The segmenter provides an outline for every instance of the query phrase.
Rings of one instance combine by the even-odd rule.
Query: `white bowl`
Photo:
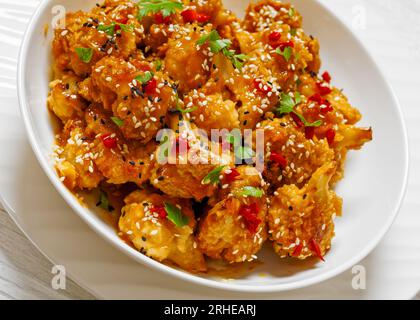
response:
[[[353,35],[329,10],[316,1],[298,0],[292,1],[303,15],[305,31],[320,39],[323,68],[333,75],[333,84],[344,89],[351,102],[359,108],[364,116],[361,125],[373,126],[374,140],[358,152],[349,153],[344,180],[339,183],[337,193],[344,198],[343,217],[336,220],[336,233],[331,250],[326,257],[326,261],[313,264],[280,259],[267,249],[260,255],[264,263],[253,272],[235,281],[225,281],[212,277],[197,276],[165,265],[148,258],[121,241],[114,229],[95,211],[94,206],[84,208],[60,181],[55,171],[51,156],[54,139],[54,130],[46,104],[51,66],[50,44],[52,32],[44,36],[45,25],[52,23],[52,6],[65,4],[68,11],[80,9],[89,10],[97,1],[73,0],[44,0],[32,18],[22,44],[18,68],[18,92],[21,110],[30,142],[38,160],[49,179],[65,200],[90,227],[116,247],[134,259],[148,266],[197,284],[224,289],[248,292],[270,292],[294,289],[314,284],[332,277],[350,268],[364,258],[378,243],[390,227],[396,216],[404,195],[408,172],[408,151],[406,131],[398,101],[375,63],[358,40]],[[242,16],[248,0],[225,0],[227,6]]]

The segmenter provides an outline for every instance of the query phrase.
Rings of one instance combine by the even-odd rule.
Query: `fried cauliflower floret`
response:
[[[245,17],[242,24],[245,29],[252,32],[265,30],[272,22],[280,21],[294,28],[300,28],[302,24],[302,16],[296,11],[292,5],[278,0],[263,0],[255,3],[251,2],[248,7]]]
[[[88,13],[79,11],[74,13],[68,13],[66,16],[66,29],[56,29],[53,44],[53,54],[55,58],[55,69],[57,75],[63,70],[73,70],[77,75],[82,76],[88,75],[92,72],[92,67],[102,58],[107,55],[119,56],[126,58],[137,49],[137,45],[140,41],[143,33],[135,16],[136,8],[133,3],[127,2],[120,2],[119,5],[125,5],[126,9],[126,14],[119,11],[116,13],[113,8],[104,9],[109,15],[104,14],[98,9]],[[91,50],[92,56],[82,60],[77,51],[80,48]],[[114,26],[122,24],[128,26],[123,28]]]
[[[70,189],[88,189],[90,190],[97,187],[102,179],[102,175],[97,168],[92,157],[92,146],[89,141],[85,140],[86,136],[82,128],[75,126],[71,120],[63,132],[68,132],[68,134],[63,133],[61,137],[66,137],[67,140],[63,139],[62,146],[58,146],[55,151],[56,163],[56,168],[64,184]]]
[[[278,189],[272,198],[267,218],[270,237],[275,251],[281,257],[291,256],[301,259],[305,259],[311,256],[317,256],[322,259],[331,246],[331,241],[334,235],[334,216],[341,215],[342,201],[330,188],[329,183],[335,171],[336,165],[332,162],[325,164],[315,172],[307,184],[300,189],[295,185],[286,185]]]
[[[205,271],[206,267],[203,255],[197,248],[196,240],[193,233],[196,224],[193,211],[190,203],[186,200],[173,199],[168,197],[144,191],[135,191],[125,199],[126,206],[122,208],[122,214],[119,221],[119,228],[121,232],[129,237],[135,247],[148,256],[159,261],[169,261],[174,263],[187,271],[196,272]],[[165,208],[169,205],[175,210],[181,213],[182,218],[178,218],[175,223],[171,214]],[[184,219],[188,221],[184,224]]]
[[[47,99],[47,103],[50,110],[64,123],[71,119],[74,119],[83,115],[83,110],[87,107],[86,103],[82,97],[78,93],[78,82],[80,79],[76,76],[70,73],[62,75],[61,79],[54,80],[50,84],[50,91],[49,95]]]
[[[334,151],[330,148],[326,139],[319,140],[317,139],[311,140],[306,138],[304,134],[296,128],[292,120],[287,121],[286,117],[282,119],[278,118],[271,120],[266,120],[260,123],[259,128],[264,130],[264,135],[266,146],[266,165],[264,175],[272,186],[276,188],[284,184],[296,184],[300,187],[307,182],[314,172],[324,164],[334,160]]]
[[[109,120],[105,112],[98,106],[91,106],[85,112],[85,119],[87,124],[86,133],[92,137],[92,151],[94,155],[94,164],[107,180],[108,183],[115,184],[123,184],[129,182],[133,182],[140,186],[149,179],[152,163],[150,156],[157,148],[156,142],[152,141],[145,145],[142,145],[136,141],[127,141],[119,131],[116,124]]]
[[[187,110],[192,110],[189,113],[191,118],[198,127],[205,130],[210,137],[211,133],[211,129],[224,129],[231,130],[239,127],[238,113],[234,102],[230,100],[224,100],[222,94],[218,93],[212,94],[208,94],[204,96],[193,90],[191,94],[184,99],[184,108]]]
[[[224,165],[229,165],[233,162],[232,153],[220,153],[220,147],[218,142],[211,143],[207,138],[199,135],[200,131],[195,131],[187,120],[178,123],[179,127],[172,127],[172,129],[180,132],[177,137],[168,137],[167,142],[161,144],[154,155],[154,165],[150,179],[150,183],[155,187],[165,193],[173,197],[186,198],[192,198],[198,201],[210,196],[215,192],[216,186],[212,183],[208,183],[204,182],[204,178],[210,174],[216,169]],[[212,151],[217,150],[217,153]]]
[[[223,259],[229,262],[242,262],[256,259],[256,253],[259,251],[267,236],[265,224],[267,211],[266,200],[263,189],[261,189],[261,176],[255,168],[246,166],[242,166],[237,168],[238,173],[240,174],[230,186],[229,191],[225,191],[221,194],[222,200],[208,210],[207,214],[200,220],[198,235],[197,237],[200,250],[206,255],[215,259]],[[245,197],[243,195],[244,190],[249,187],[256,188],[261,191],[260,197],[249,196]]]
[[[119,127],[125,138],[138,140],[143,143],[147,143],[154,138],[158,130],[162,128],[167,111],[175,102],[175,95],[173,89],[162,72],[157,72],[154,74],[149,71],[141,71],[141,69],[151,70],[149,64],[144,61],[132,61],[130,63],[118,58],[112,57],[103,58],[96,66],[91,79],[91,83],[86,83],[86,92],[94,102],[102,103],[105,109],[111,109],[113,113],[113,119],[120,123]],[[139,81],[148,75],[143,84]]]
[[[196,43],[201,37],[200,28],[195,25],[187,25],[178,32],[174,34],[169,40],[165,58],[165,68],[170,77],[179,82],[179,88],[180,92],[185,93],[191,90],[198,88],[206,83],[210,73],[209,50],[206,45],[197,50]],[[206,26],[206,30],[210,33],[210,29]],[[181,35],[181,37],[177,37],[176,35]]]

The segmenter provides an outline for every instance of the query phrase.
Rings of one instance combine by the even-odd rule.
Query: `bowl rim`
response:
[[[29,41],[35,33],[34,27],[41,15],[50,4],[52,0],[43,0],[38,6],[31,18],[24,34],[19,53],[17,72],[17,91],[20,110],[24,123],[26,133],[33,151],[40,165],[50,181],[61,196],[72,209],[90,228],[120,251],[147,267],[151,267],[164,273],[189,282],[213,288],[236,292],[253,293],[263,293],[278,292],[302,288],[324,281],[340,274],[359,262],[363,259],[375,248],[391,227],[398,214],[405,196],[407,188],[409,169],[409,150],[407,130],[402,109],[395,92],[387,80],[384,74],[365,46],[349,27],[340,20],[328,7],[318,0],[314,1],[324,10],[340,25],[346,30],[364,53],[372,66],[380,77],[392,97],[392,102],[397,111],[399,123],[402,129],[403,167],[404,175],[399,193],[392,212],[378,234],[366,244],[363,250],[345,262],[308,279],[298,280],[292,282],[269,285],[261,285],[257,286],[231,283],[204,278],[166,265],[141,254],[118,239],[108,237],[103,227],[96,223],[94,218],[85,213],[86,209],[76,200],[73,195],[61,182],[52,167],[48,164],[36,139],[33,126],[29,115],[24,74],[27,68],[27,57],[29,53]]]

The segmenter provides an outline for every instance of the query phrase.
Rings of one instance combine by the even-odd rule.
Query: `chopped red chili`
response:
[[[315,239],[311,239],[310,243],[310,247],[311,251],[315,253],[320,260],[325,261],[325,260],[322,254],[320,247],[318,243]]]
[[[293,257],[299,257],[301,253],[303,248],[303,244],[301,242],[300,244],[296,246],[292,254]]]
[[[157,213],[160,218],[165,219],[167,217],[167,213],[164,206],[153,206],[150,210],[150,212],[155,213]]]
[[[277,31],[274,31],[269,34],[269,41],[271,42],[275,42],[280,40],[281,38],[281,33]]]
[[[332,92],[331,88],[326,83],[318,82],[316,85],[320,94],[323,96],[328,94]]]
[[[290,113],[291,116],[294,121],[299,128],[304,127],[304,124],[302,120],[294,113]]]
[[[234,168],[232,168],[229,173],[225,173],[225,179],[227,183],[231,183],[239,176],[240,176],[239,172]]]
[[[305,137],[308,139],[312,139],[314,136],[315,131],[315,127],[305,127]]]
[[[325,71],[322,75],[323,80],[329,83],[331,82],[331,77],[329,73],[330,72]]]
[[[334,141],[336,133],[334,129],[331,128],[326,131],[326,137],[329,144],[331,145],[335,142]]]
[[[208,15],[201,13],[197,13],[197,14],[196,18],[197,22],[201,23],[205,23],[210,21],[211,17]]]
[[[270,156],[270,160],[278,164],[283,168],[285,168],[287,166],[288,162],[286,158],[282,155],[278,153],[274,152],[271,152]]]
[[[115,22],[122,24],[127,24],[127,23],[129,19],[127,17],[123,17],[115,20],[117,21]]]
[[[196,21],[196,11],[191,9],[188,9],[181,12],[181,16],[182,16],[185,23],[191,23],[195,21]]]
[[[260,92],[264,94],[267,94],[272,91],[272,89],[270,85],[264,83],[261,79],[254,79],[253,84],[254,82],[254,87]]]
[[[189,9],[182,11],[181,14],[185,23],[191,23],[196,21],[200,23],[205,23],[209,21],[210,21],[211,17],[208,15],[201,13],[197,13],[195,10]]]
[[[310,97],[309,96],[309,101],[311,101],[315,102],[321,106],[323,106],[320,111],[323,114],[333,111],[333,108],[328,100],[324,98],[318,93],[317,93]]]
[[[155,22],[158,24],[170,24],[171,22],[171,18],[170,16],[164,17],[162,13],[159,12],[154,15]]]
[[[248,230],[252,233],[256,233],[261,222],[261,221],[258,217],[259,209],[258,204],[255,202],[249,205],[243,205],[240,209],[239,214],[244,218],[245,224]]]
[[[145,93],[151,95],[156,93],[157,85],[157,80],[154,78],[153,78],[147,82],[144,86],[144,89]]]
[[[111,134],[104,134],[106,135],[102,135],[101,138],[103,143],[106,148],[113,148],[117,147],[117,139],[115,137],[111,137]]]

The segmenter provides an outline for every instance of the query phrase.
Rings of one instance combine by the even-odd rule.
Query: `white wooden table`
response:
[[[412,158],[411,177],[420,177],[420,128],[418,124],[420,117],[420,99],[418,93],[420,82],[414,76],[414,70],[417,74],[420,70],[420,19],[420,0],[342,0],[338,1],[330,0],[319,0],[327,5],[349,25],[354,27],[356,32],[369,49],[385,72],[396,92],[401,102],[406,115],[416,115],[407,119],[411,148],[416,148],[416,152],[412,152]],[[2,208],[0,208],[0,299],[91,299],[95,298],[72,281],[68,281],[66,291],[54,291],[51,286],[52,272],[52,265],[31,243],[22,233]],[[0,0],[0,15],[2,11],[2,4],[9,0]],[[420,211],[420,200],[417,204]],[[420,292],[416,298],[420,299]]]

